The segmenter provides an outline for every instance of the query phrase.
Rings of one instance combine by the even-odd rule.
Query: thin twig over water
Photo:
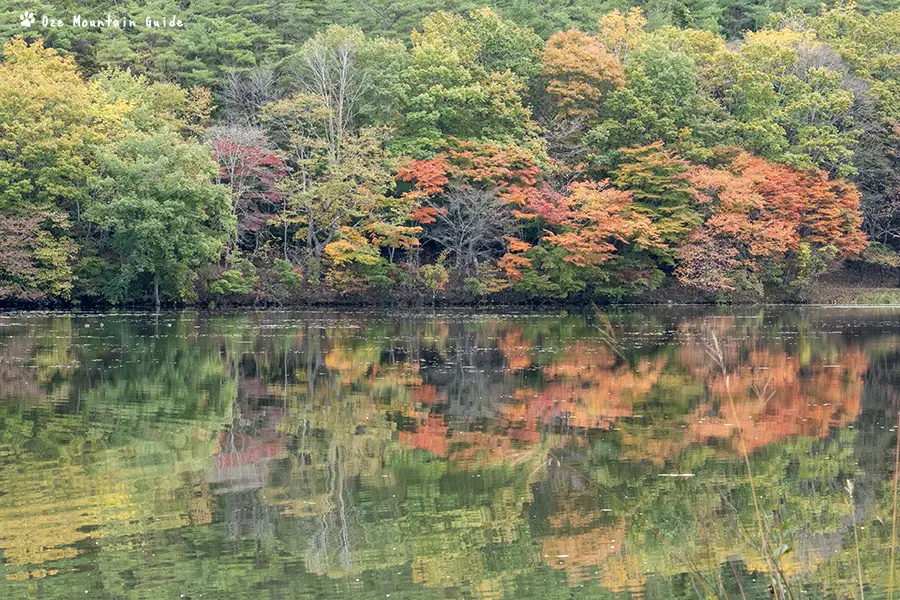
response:
[[[615,331],[608,316],[603,313],[595,304],[593,308],[597,318],[598,324],[595,325],[598,331],[598,336],[604,344],[606,344],[618,357],[627,362],[627,359],[621,349],[621,345],[616,337]]]
[[[854,487],[851,480],[847,480],[845,488],[848,493],[850,499],[852,520],[856,554],[857,570],[858,580],[861,600],[864,600],[863,579],[862,574],[859,545],[856,516],[855,513],[855,504],[853,496]]]
[[[889,600],[893,600],[894,582],[895,552],[896,546],[897,514],[898,480],[900,476],[900,413],[898,413],[898,420],[896,434],[895,463],[894,477],[893,496],[892,526],[891,545],[891,560],[889,576]]]

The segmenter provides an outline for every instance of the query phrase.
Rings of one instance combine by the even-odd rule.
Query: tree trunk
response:
[[[159,286],[158,279],[154,276],[154,297],[156,310],[159,311],[160,307],[160,303]]]

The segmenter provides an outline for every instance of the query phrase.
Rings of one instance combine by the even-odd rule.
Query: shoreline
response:
[[[876,269],[845,265],[827,274],[806,289],[792,292],[769,287],[761,297],[742,296],[736,291],[731,298],[707,294],[670,279],[654,290],[630,297],[618,297],[587,293],[561,298],[532,296],[508,289],[490,294],[477,295],[456,284],[448,285],[443,291],[435,293],[422,287],[397,285],[381,287],[357,288],[345,291],[326,285],[303,284],[290,291],[276,289],[215,297],[203,288],[197,290],[195,299],[160,304],[159,308],[167,310],[292,309],[331,308],[467,308],[483,310],[506,308],[539,309],[585,309],[611,307],[640,306],[900,306],[900,288],[897,284],[900,269]],[[119,304],[106,303],[93,297],[82,297],[71,300],[0,300],[0,311],[33,310],[68,311],[102,311],[119,309],[154,310],[158,307],[151,296],[137,301]]]
[[[483,310],[514,309],[533,310],[538,309],[583,310],[616,308],[665,307],[810,307],[837,308],[900,308],[900,288],[832,286],[822,288],[805,300],[786,299],[765,301],[709,301],[686,299],[677,301],[654,298],[636,298],[618,301],[608,298],[562,300],[549,298],[533,299],[514,298],[499,293],[496,298],[466,299],[440,296],[436,298],[385,296],[373,299],[371,295],[349,295],[316,300],[308,297],[297,298],[292,301],[248,301],[163,303],[158,309],[152,301],[115,305],[99,303],[49,302],[20,302],[0,303],[0,313],[23,312],[98,312],[122,310],[156,311],[189,310],[206,311],[255,310],[354,309],[464,309]]]

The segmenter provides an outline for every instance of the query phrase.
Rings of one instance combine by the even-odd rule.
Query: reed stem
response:
[[[898,479],[900,475],[900,413],[898,413],[897,436],[895,454],[895,465],[894,476],[893,499],[892,524],[891,547],[891,561],[889,575],[889,600],[893,600],[895,555],[896,545],[897,517]]]
[[[864,596],[863,581],[859,548],[859,544],[855,511],[855,504],[853,496],[853,481],[847,480],[846,485],[846,489],[850,498],[854,537],[855,543],[858,578],[858,582],[860,591],[860,599],[864,600]]]

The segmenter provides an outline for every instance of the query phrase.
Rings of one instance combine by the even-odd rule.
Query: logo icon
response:
[[[35,17],[33,12],[25,12],[20,15],[20,24],[24,27],[28,28],[35,23]]]

